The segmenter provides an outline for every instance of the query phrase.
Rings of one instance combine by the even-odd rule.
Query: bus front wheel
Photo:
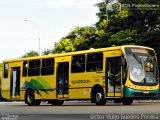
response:
[[[123,98],[122,101],[123,105],[131,105],[133,103],[133,99],[131,98]]]
[[[95,96],[94,94],[96,105],[105,105],[106,103],[106,101],[104,97],[104,93],[102,89],[99,89],[95,91]]]
[[[30,106],[35,106],[36,104],[36,106],[40,105],[41,101],[39,100],[35,100],[35,96],[33,91],[32,90],[28,90],[25,95],[25,102]]]

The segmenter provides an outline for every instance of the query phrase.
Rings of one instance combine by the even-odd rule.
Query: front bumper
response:
[[[123,97],[139,98],[149,99],[150,98],[158,98],[159,90],[146,90],[148,91],[141,90],[137,90],[129,88],[125,86],[123,90]]]

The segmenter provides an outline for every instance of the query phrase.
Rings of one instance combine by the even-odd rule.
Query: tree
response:
[[[131,44],[135,44],[137,42],[135,38],[139,35],[137,35],[137,30],[133,30],[128,29],[124,30],[121,30],[119,31],[115,34],[111,35],[109,40],[108,41],[110,45],[114,45],[112,44],[117,45],[122,45]]]
[[[30,51],[26,53],[22,56],[23,58],[30,57],[39,56],[38,52],[36,51],[32,51],[34,50]]]
[[[53,53],[57,53],[70,52],[75,51],[75,49],[73,44],[71,40],[67,38],[63,38],[59,43],[56,43],[54,48]]]
[[[52,48],[48,49],[45,49],[42,53],[42,55],[47,55],[52,54],[53,50]]]
[[[95,29],[96,28],[87,26],[85,27],[80,27],[77,29],[76,27],[74,31],[76,32],[74,33],[78,33],[77,34],[76,38],[74,38],[73,43],[77,51],[78,50],[87,50],[93,47],[93,45],[95,42],[95,35],[96,37],[95,33]]]
[[[122,11],[109,11],[109,21],[106,21],[106,18],[105,7],[104,3],[98,3],[97,5],[99,9],[99,11],[97,14],[98,18],[99,16],[99,20],[96,24],[97,29],[103,29],[105,32],[110,33],[110,36],[108,40],[109,46],[112,46],[113,44],[117,45],[126,44],[137,44],[141,45],[145,43],[148,39],[144,39],[144,35],[145,36],[150,32],[157,30],[159,26],[160,22],[159,23],[160,17],[160,13],[159,11],[151,10],[140,10],[140,9],[135,7],[134,9],[138,9],[136,10],[135,10],[128,8],[124,10],[122,8]],[[120,2],[123,4],[155,4],[159,5],[160,3],[160,1],[152,0],[134,0],[136,1],[128,0],[121,0]],[[147,47],[149,45],[148,43]]]
[[[91,48],[98,48],[103,46],[104,48],[106,44],[104,41],[106,39],[105,35],[106,33],[102,30],[96,30],[96,28],[94,26],[90,27],[89,26],[83,27],[77,27],[79,26],[76,27],[65,37],[61,39],[59,43],[56,43],[54,49],[54,53],[68,52],[82,50],[87,50]],[[102,43],[104,44],[101,44]]]

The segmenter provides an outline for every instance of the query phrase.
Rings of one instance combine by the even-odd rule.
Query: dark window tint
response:
[[[27,60],[26,62],[25,60],[23,63],[23,76],[27,76],[28,64]]]
[[[102,71],[103,67],[103,53],[95,53],[93,54],[88,54],[87,57],[87,70],[86,68],[87,72],[99,71]]]
[[[84,72],[85,70],[85,55],[75,55],[77,56],[72,56],[72,61],[71,72],[73,73]]]
[[[28,72],[28,76],[35,76],[40,75],[40,60],[32,60],[34,61],[29,61],[29,67]]]
[[[43,59],[42,62],[41,75],[52,75],[54,72],[54,59]]]
[[[115,57],[111,58],[107,58],[107,69],[108,73],[107,74],[108,78],[110,81],[110,85],[114,86],[112,85],[116,84],[120,84],[121,82],[121,57]]]
[[[4,78],[8,78],[8,64],[4,64]]]

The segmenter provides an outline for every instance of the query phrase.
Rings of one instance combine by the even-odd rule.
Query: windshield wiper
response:
[[[141,66],[143,70],[143,64],[142,59],[138,57],[136,53],[133,53],[133,56],[140,65],[141,65]]]
[[[133,54],[134,58],[138,61],[139,64],[142,64],[142,62],[140,58],[138,58],[138,57],[134,52]]]

